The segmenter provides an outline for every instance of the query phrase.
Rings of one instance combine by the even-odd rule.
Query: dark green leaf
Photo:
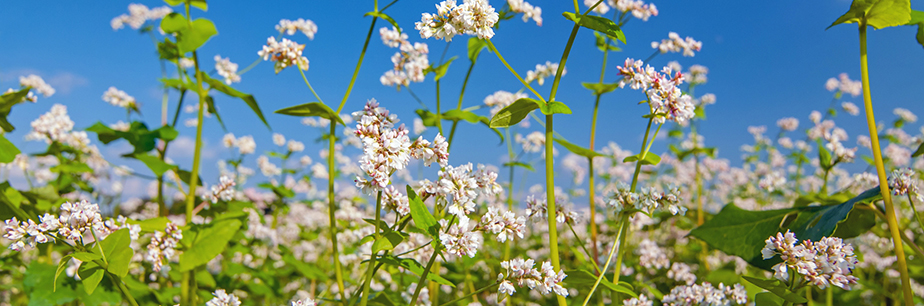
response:
[[[656,154],[649,152],[645,155],[645,156],[643,160],[640,162],[644,165],[657,165],[661,160],[660,156]],[[622,162],[634,162],[639,160],[639,155],[637,154],[625,158]]]
[[[422,275],[424,268],[420,263],[413,259],[409,258],[399,258],[392,255],[386,255],[376,259],[380,262],[390,265],[404,268],[418,275]],[[442,277],[437,273],[427,273],[427,280],[452,287],[456,285]]]
[[[379,251],[383,251],[392,250],[399,244],[403,241],[405,237],[398,232],[390,231],[383,235],[373,243],[372,250],[373,253],[378,253]]]
[[[548,103],[539,107],[541,112],[546,115],[559,114],[570,114],[572,113],[569,107],[565,104],[559,101],[552,101]]]
[[[924,155],[924,144],[923,142],[911,156],[914,158],[919,156]]]
[[[406,188],[408,196],[410,208],[410,212],[416,226],[418,228],[429,235],[432,239],[438,239],[439,224],[429,210],[410,185],[409,184]]]
[[[69,264],[70,258],[73,256],[69,254],[61,258],[58,265],[54,275],[52,290],[54,291],[52,292],[57,291],[56,284],[57,286],[57,280],[60,274],[64,271],[65,271]],[[88,254],[90,253],[85,253]]]
[[[177,175],[180,179],[180,180],[188,185],[191,181],[191,173],[187,170],[178,169],[176,170],[175,170]],[[201,176],[200,176],[198,177],[197,178],[197,183],[195,183],[199,186],[202,186],[202,181],[203,183]]]
[[[878,29],[907,24],[911,19],[910,0],[854,0],[851,5],[849,10],[830,25],[828,28],[844,23],[859,23],[863,21],[868,25]]]
[[[491,118],[489,126],[493,128],[508,127],[517,124],[522,120],[532,111],[540,107],[541,102],[530,98],[522,98],[507,106],[502,109],[492,118]]]
[[[0,133],[0,163],[10,163],[15,159],[16,155],[20,154],[22,152],[12,143],[6,139],[2,133]]]
[[[530,171],[535,171],[531,164],[520,162],[508,162],[506,163],[505,163],[501,166],[513,166],[522,167]]]
[[[559,138],[553,138],[556,143],[563,146],[568,150],[573,153],[578,155],[590,158],[600,156],[605,156],[602,154],[579,146],[571,143],[563,139]]]
[[[564,272],[567,276],[564,281],[569,287],[576,288],[588,288],[593,287],[598,277],[589,272],[584,270],[572,270]],[[599,286],[600,285],[612,291],[626,294],[632,297],[639,297],[636,293],[623,282],[620,282],[618,285],[613,283],[605,277],[600,280]]]
[[[217,90],[229,96],[239,98],[243,100],[261,120],[268,128],[269,126],[256,100],[252,95],[243,93],[227,85],[223,82],[209,77],[203,74],[204,81],[208,83],[212,88]]]
[[[217,120],[221,126],[224,131],[228,131],[219,113],[215,104],[214,99],[211,95],[205,97],[205,98],[207,109],[206,109],[209,114],[213,114],[215,115]]]
[[[781,281],[776,279],[772,280],[763,279],[746,276],[741,276],[748,281],[757,286],[769,291],[779,297],[791,303],[806,303],[807,301],[804,297],[792,291]]]
[[[620,41],[624,44],[626,43],[625,36],[618,25],[610,19],[596,16],[584,15],[580,15],[580,16],[570,12],[563,12],[564,17],[576,23],[580,26],[600,32]]]
[[[760,292],[755,295],[754,301],[756,306],[781,306],[783,302],[781,298],[770,292]]]
[[[191,229],[184,234],[184,244],[192,246],[180,255],[179,266],[179,271],[187,271],[204,264],[211,260],[221,253],[225,248],[230,240],[242,225],[241,221],[236,219],[230,219]]]
[[[312,102],[309,103],[298,105],[276,110],[275,113],[292,116],[303,117],[319,117],[335,121],[342,125],[346,125],[341,118],[331,108],[320,102]]]
[[[832,156],[830,151],[828,151],[826,147],[822,144],[821,140],[818,140],[819,160],[819,166],[823,169],[830,169],[833,167],[832,160]]]
[[[179,60],[178,50],[176,46],[169,38],[165,38],[163,42],[157,42],[157,48],[158,54],[160,59],[175,61]]]
[[[611,92],[618,88],[619,88],[619,83],[596,83],[582,82],[582,85],[586,88],[590,90],[596,95],[601,95],[606,93]]]
[[[143,162],[156,176],[161,176],[166,172],[172,169],[176,168],[176,166],[167,163],[155,156],[145,153],[140,153],[130,156],[133,158]]]

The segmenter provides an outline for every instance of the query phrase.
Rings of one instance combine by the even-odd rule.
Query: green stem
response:
[[[364,56],[367,50],[370,39],[374,30],[375,24],[378,18],[379,17],[374,17],[371,23],[359,58],[350,82],[342,100],[336,112],[338,114],[341,112],[346,102],[350,95],[351,91],[354,86],[360,69],[363,62]]]
[[[335,135],[337,122],[331,119],[330,126],[328,157],[328,203],[329,229],[329,236],[332,246],[332,259],[335,270],[335,275],[340,295],[340,303],[345,306],[345,291],[342,268],[339,258],[338,242],[337,237],[337,227],[335,215],[336,209],[336,205],[334,185],[335,165],[335,145],[336,139]]]
[[[921,229],[924,230],[924,222],[919,214],[916,209],[911,192],[910,191],[907,195],[909,201],[909,205],[910,205],[917,221]]]
[[[613,246],[607,256],[607,261],[606,261],[600,274],[597,278],[594,285],[591,289],[584,301],[582,306],[586,306],[590,300],[599,284],[605,276],[605,272],[606,272],[612,260],[613,254],[616,252],[617,248],[622,249],[619,242],[624,240],[622,236],[625,231],[620,231],[617,238],[614,242]],[[618,265],[614,278],[618,285],[618,277],[620,273]],[[627,219],[625,217],[619,222],[623,223],[627,223]]]
[[[440,81],[436,79],[435,85],[436,83],[436,112],[435,114],[436,118],[436,122],[438,130],[441,135],[443,134],[442,123],[441,125],[442,117],[440,105]]]
[[[370,256],[370,260],[368,264],[368,268],[365,282],[364,283],[362,291],[363,292],[361,297],[360,306],[366,306],[369,299],[369,290],[373,275],[373,269],[375,266],[376,260],[376,253],[374,249]],[[381,220],[382,192],[381,190],[377,193],[375,214],[374,237],[375,237],[374,241],[378,241],[380,239],[379,228],[379,224]]]
[[[591,252],[587,250],[586,246],[582,243],[579,243],[582,241],[577,233],[574,229],[570,222],[566,222],[570,230],[574,236],[577,243],[588,257],[593,256],[594,256]],[[595,259],[590,261],[591,262],[597,272],[598,273],[602,274],[602,273]]]
[[[903,295],[906,306],[914,305],[913,298],[913,294],[910,283],[904,250],[892,200],[887,178],[882,158],[876,123],[872,106],[870,90],[866,35],[867,27],[866,20],[862,19],[859,25],[861,70],[865,110],[874,157],[880,184],[880,189],[885,205],[887,221],[891,235],[894,249],[897,259],[898,268],[902,283]]]
[[[424,282],[429,274],[431,269],[437,258],[442,250],[442,247],[438,247],[431,256],[415,288],[415,291],[410,301],[409,306],[413,306],[417,304],[417,300],[421,291],[423,287]],[[447,224],[451,224],[455,219],[454,215]]]
[[[452,305],[470,297],[476,295],[500,284],[500,283],[496,282],[495,283],[479,289],[464,296],[445,303],[439,305],[441,306],[445,306]]]
[[[485,40],[487,43],[489,48],[492,52],[496,54],[499,59],[518,80],[544,103],[547,101],[521,77],[519,75],[508,63],[503,57],[494,45],[491,40]]]
[[[307,79],[304,73],[304,71],[299,65],[295,65],[299,67],[299,71],[304,81],[314,96],[318,101],[319,102],[323,104],[323,101],[316,92],[310,84],[310,83]]]
[[[829,306],[833,306],[833,286],[829,286],[826,290],[826,305]]]
[[[472,71],[475,63],[475,61],[471,61],[470,65],[466,73],[460,93],[458,102],[456,110],[461,110],[463,101],[464,94]],[[450,149],[453,141],[456,129],[459,122],[460,121],[456,120],[452,124],[448,140],[447,141],[448,145],[448,149]]]

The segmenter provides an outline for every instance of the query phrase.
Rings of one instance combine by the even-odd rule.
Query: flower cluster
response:
[[[218,289],[212,293],[214,297],[206,303],[206,306],[240,306],[241,302],[238,297],[233,294],[229,294],[223,289]]]
[[[112,19],[110,24],[114,31],[123,28],[126,23],[133,29],[140,29],[147,20],[156,20],[164,18],[167,15],[173,12],[171,8],[167,6],[158,7],[150,9],[146,5],[133,3],[128,6],[129,14],[123,14]]]
[[[55,141],[61,143],[77,148],[84,148],[90,143],[86,133],[82,131],[72,132],[74,124],[67,113],[67,108],[63,105],[55,104],[48,113],[42,115],[31,123],[33,130],[26,137],[27,140],[40,140],[50,144]]]
[[[657,245],[657,243],[648,239],[644,239],[638,246],[634,252],[639,256],[640,265],[649,269],[663,269],[672,265],[666,251]]]
[[[299,31],[306,35],[309,39],[313,40],[314,37],[318,30],[317,25],[311,20],[307,20],[300,18],[294,21],[286,19],[281,19],[279,24],[274,28],[281,33],[285,32],[288,35],[294,35],[298,31]]]
[[[647,296],[643,294],[642,294],[637,298],[631,298],[623,301],[623,305],[626,306],[653,306],[653,301],[649,300]]]
[[[631,13],[634,17],[643,21],[647,21],[652,16],[657,16],[659,12],[654,4],[647,4],[643,1],[639,0],[608,0],[597,5],[592,11],[601,15],[608,13],[611,6],[623,14],[631,11]],[[599,1],[597,0],[585,0],[584,2],[585,6],[591,7]]]
[[[514,142],[521,144],[522,148],[525,153],[536,153],[543,152],[546,139],[545,138],[545,134],[539,131],[533,131],[533,132],[524,137],[520,134],[516,134]]]
[[[642,187],[640,193],[633,192],[624,183],[620,183],[608,202],[609,206],[615,208],[617,212],[627,209],[635,209],[650,214],[660,209],[666,208],[672,215],[684,214],[688,209],[680,204],[681,199],[680,197],[681,193],[679,187],[675,186],[669,186],[667,192],[661,192],[652,187]]]
[[[526,82],[530,83],[534,81],[538,81],[538,83],[541,87],[544,84],[545,78],[551,77],[555,75],[559,67],[559,63],[552,63],[548,61],[544,64],[537,64],[535,70],[531,70],[527,72]],[[567,69],[562,69],[562,77],[567,73]]]
[[[220,76],[224,77],[224,82],[229,85],[233,83],[241,82],[241,77],[237,73],[238,68],[238,64],[231,62],[229,58],[222,58],[219,54],[214,57],[215,63],[215,69]]]
[[[686,37],[685,39],[681,39],[677,33],[673,32],[669,32],[668,39],[664,39],[660,42],[655,41],[651,43],[652,48],[659,49],[662,54],[669,52],[675,53],[682,52],[685,57],[692,57],[695,55],[694,51],[699,52],[702,46],[702,42],[696,41],[690,37]]]
[[[853,80],[850,79],[847,73],[842,73],[836,78],[829,78],[825,84],[825,88],[829,91],[835,91],[849,94],[854,97],[859,96],[862,92],[862,82]]]
[[[237,147],[240,154],[251,154],[255,152],[256,145],[254,140],[252,136],[243,136],[239,138],[235,138],[235,137],[232,133],[228,133],[223,137],[222,142],[226,148]]]
[[[527,2],[522,0],[507,0],[508,5],[511,11],[517,13],[523,13],[522,19],[525,23],[531,18],[538,24],[536,25],[542,26],[543,20],[541,16],[542,11],[540,7],[534,6]]]
[[[798,240],[793,233],[788,230],[784,233],[778,233],[776,237],[772,236],[765,241],[766,245],[761,251],[764,260],[780,255],[783,261],[772,267],[775,277],[782,280],[789,280],[789,270],[793,269],[811,283],[824,290],[829,284],[849,291],[851,283],[856,285],[858,278],[850,274],[858,262],[854,254],[853,245],[844,243],[840,238],[832,237],[824,237],[816,243],[806,239],[797,245]]]
[[[524,98],[528,98],[527,94],[519,92],[513,93],[501,90],[494,93],[488,96],[484,100],[484,104],[489,107],[491,107],[491,117],[497,114],[500,110],[518,100]]]
[[[263,46],[262,50],[258,51],[258,55],[264,59],[262,60],[271,60],[275,62],[275,72],[277,73],[290,66],[297,65],[302,70],[308,70],[309,66],[309,62],[307,58],[302,55],[305,45],[301,45],[285,38],[278,42],[274,37],[269,37],[267,40],[267,44]]]
[[[102,97],[103,101],[104,101],[114,106],[120,107],[128,109],[132,109],[137,108],[137,103],[134,97],[130,96],[126,92],[119,90],[115,87],[110,87],[104,94]]]
[[[464,216],[458,218],[458,222],[449,225],[449,220],[443,219],[439,221],[440,227],[445,230],[439,234],[440,243],[445,248],[445,252],[457,256],[468,256],[473,259],[476,254],[478,249],[482,243],[482,235],[473,231],[473,227],[469,218]]]
[[[386,86],[407,86],[412,82],[423,82],[426,74],[425,71],[430,66],[428,58],[428,45],[424,43],[410,43],[406,34],[400,32],[394,27],[390,30],[384,27],[379,32],[384,44],[392,48],[397,47],[400,51],[395,53],[391,58],[393,65],[393,69],[388,71],[380,77],[380,82]]]
[[[390,177],[393,172],[405,168],[411,157],[423,160],[427,166],[434,162],[446,167],[448,160],[448,145],[440,134],[435,138],[433,144],[421,137],[412,143],[408,138],[409,131],[402,125],[395,129],[394,124],[398,121],[396,116],[390,114],[373,99],[368,101],[363,111],[354,113],[354,118],[357,122],[356,129],[354,133],[363,143],[363,156],[359,158],[360,167],[370,179],[359,177],[355,180],[356,186],[368,191],[380,190],[390,184]]]
[[[406,195],[402,193],[392,185],[390,185],[383,190],[383,202],[386,209],[391,210],[397,212],[400,216],[405,216],[410,213],[409,199]]]
[[[211,187],[211,191],[206,197],[213,203],[217,203],[219,200],[224,201],[229,201],[233,199],[235,194],[233,187],[235,186],[235,182],[228,176],[221,176],[219,184]]]
[[[97,204],[91,204],[84,200],[76,202],[65,202],[60,207],[60,216],[55,216],[47,213],[39,217],[40,223],[36,223],[31,219],[21,222],[15,218],[4,221],[4,238],[12,240],[9,249],[20,252],[27,245],[34,248],[37,244],[53,241],[56,234],[61,238],[82,243],[85,231],[93,230],[98,233],[108,233],[108,228],[102,220]]]
[[[566,297],[569,295],[568,290],[561,286],[560,284],[567,275],[563,271],[555,272],[549,261],[544,262],[539,270],[534,268],[534,261],[530,259],[525,260],[518,258],[501,262],[501,267],[506,270],[506,273],[499,273],[497,281],[500,282],[498,290],[498,294],[505,294],[512,295],[516,290],[514,283],[519,287],[527,287],[532,290],[538,288],[539,293],[544,295],[551,293]]]
[[[176,248],[179,242],[182,238],[182,230],[179,229],[175,223],[169,222],[166,225],[164,232],[159,231],[155,231],[151,240],[147,247],[147,252],[144,259],[152,263],[152,269],[154,272],[158,272],[162,269],[164,260],[170,261],[175,259],[176,255]]]
[[[893,114],[897,116],[903,121],[907,123],[913,123],[917,121],[917,116],[909,110],[904,108],[896,108],[893,110]]]
[[[49,85],[40,77],[37,75],[31,74],[27,76],[20,76],[19,80],[21,87],[30,87],[35,90],[41,94],[45,97],[50,97],[57,91]],[[26,100],[33,102],[37,102],[37,97],[30,91],[27,95]],[[11,88],[8,92],[12,92]]]
[[[747,293],[743,285],[737,284],[733,286],[727,286],[720,282],[718,288],[707,282],[703,282],[702,284],[684,285],[673,288],[670,293],[663,296],[662,301],[663,305],[674,306],[715,305],[743,305],[747,303]]]
[[[695,108],[692,97],[683,93],[679,86],[684,82],[684,75],[679,72],[674,73],[672,68],[668,66],[664,67],[660,73],[655,71],[650,65],[641,66],[645,63],[627,57],[624,66],[617,67],[623,77],[619,83],[620,88],[628,85],[633,89],[645,91],[649,99],[653,115],[658,115],[653,119],[658,123],[662,123],[666,120],[671,120],[681,124],[693,117]]]
[[[489,4],[487,0],[465,0],[463,4],[457,5],[455,0],[446,0],[435,6],[438,14],[422,13],[421,21],[415,23],[415,28],[419,31],[422,38],[427,38],[434,37],[438,39],[444,39],[450,42],[454,36],[459,34],[476,35],[482,39],[491,39],[494,35],[493,27],[500,17],[493,7]]]
[[[497,173],[486,169],[483,165],[479,165],[477,170],[473,171],[473,166],[471,162],[457,167],[447,165],[438,172],[439,179],[433,183],[428,180],[419,181],[421,191],[417,192],[423,197],[434,196],[447,202],[451,196],[452,202],[447,209],[449,213],[461,218],[467,218],[467,214],[473,212],[476,206],[475,200],[479,194],[487,196],[493,196],[503,191],[500,185],[496,183]]]
[[[475,229],[482,229],[496,235],[499,242],[506,242],[508,238],[512,239],[515,237],[524,238],[526,217],[517,217],[515,213],[511,211],[505,211],[501,213],[499,210],[493,207],[489,207],[487,212],[482,217],[480,225]]]
[[[531,195],[526,198],[527,207],[526,212],[527,218],[531,219],[535,222],[543,221],[547,220],[548,208],[547,201],[543,198],[537,198]],[[559,197],[556,197],[556,223],[568,223],[573,224],[578,219],[579,215],[578,212],[566,210],[563,204],[563,199]]]
[[[291,306],[316,306],[316,301],[310,298],[303,300],[296,300],[291,302]]]
[[[799,120],[795,118],[791,117],[785,117],[787,118],[782,118],[777,121],[777,126],[781,129],[785,131],[794,131],[798,128],[799,124]]]
[[[919,189],[915,182],[914,178],[915,172],[909,168],[901,168],[892,171],[892,172],[889,176],[888,182],[893,194],[899,196],[908,195],[916,197],[919,202],[924,202],[924,195],[920,194]]]

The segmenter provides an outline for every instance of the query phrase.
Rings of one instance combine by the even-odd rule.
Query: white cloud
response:
[[[66,95],[70,93],[74,88],[85,86],[89,84],[89,82],[85,77],[69,72],[60,72],[53,75],[47,80],[48,84],[54,88],[60,93]]]
[[[168,149],[168,157],[175,159],[184,159],[193,157],[195,148],[195,139],[188,136],[179,136],[173,141]],[[210,148],[208,139],[203,139],[202,147],[201,158],[206,159],[215,157],[217,153],[216,151]]]

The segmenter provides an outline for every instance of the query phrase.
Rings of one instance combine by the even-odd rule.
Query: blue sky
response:
[[[703,49],[693,57],[664,53],[651,62],[656,68],[675,60],[685,67],[698,63],[709,68],[709,83],[697,88],[697,93],[715,93],[719,101],[708,108],[708,119],[700,126],[708,145],[717,146],[722,156],[739,165],[739,147],[752,141],[745,128],[752,125],[766,125],[774,134],[776,119],[795,116],[806,126],[809,112],[827,108],[832,94],[824,89],[825,80],[846,71],[855,80],[860,78],[858,37],[856,25],[841,25],[825,31],[826,27],[849,8],[850,1],[730,1],[716,2],[654,1],[661,13],[647,22],[632,20],[623,28],[628,40],[621,53],[611,53],[606,78],[614,81],[617,67],[626,57],[644,58],[653,53],[649,42],[664,39],[670,30],[703,42]],[[21,141],[31,122],[55,103],[66,104],[77,127],[85,128],[100,120],[108,124],[124,119],[125,112],[100,100],[110,85],[125,91],[142,102],[143,119],[155,125],[160,119],[160,68],[151,39],[128,28],[113,32],[108,21],[125,12],[129,2],[5,1],[0,27],[0,87],[17,87],[19,75],[40,74],[58,90],[57,95],[14,108],[11,120],[18,129],[10,136],[26,153],[42,150],[42,143]],[[337,106],[349,81],[371,19],[361,16],[372,9],[371,1],[282,1],[269,3],[214,2],[207,13],[193,9],[192,16],[212,19],[220,33],[198,50],[203,67],[212,67],[215,53],[245,67],[257,58],[257,53],[280,19],[312,19],[320,29],[313,41],[298,33],[290,38],[307,45],[306,54],[312,64],[306,76],[327,104]],[[905,107],[920,116],[924,115],[924,77],[919,73],[924,66],[924,49],[914,41],[914,27],[899,27],[869,32],[869,51],[872,95],[877,116],[891,121],[893,107]],[[533,1],[543,9],[544,24],[540,27],[517,18],[504,22],[492,41],[515,69],[523,75],[538,63],[558,62],[572,25],[560,13],[574,8],[571,1]],[[256,97],[274,130],[306,143],[307,153],[317,160],[316,130],[302,126],[297,118],[273,114],[274,110],[315,100],[295,70],[288,69],[275,76],[271,63],[263,62],[233,86]],[[573,142],[586,146],[594,97],[579,84],[598,80],[602,55],[593,45],[593,34],[587,29],[579,31],[557,99],[568,104],[574,114],[556,116],[556,130]],[[367,99],[374,98],[410,124],[419,105],[405,92],[380,85],[378,77],[391,68],[390,56],[396,51],[382,44],[376,30],[345,112],[359,110]],[[598,132],[600,145],[613,140],[625,148],[637,151],[644,128],[644,108],[634,103],[644,98],[641,93],[626,89],[603,97]],[[462,125],[449,162],[456,164],[467,162],[498,164],[507,151],[487,127]],[[522,87],[493,54],[484,51],[476,65],[465,98],[464,106],[480,105],[484,97],[498,90],[516,91]],[[271,134],[241,101],[218,95],[217,102],[229,131],[238,136],[251,134],[257,139],[258,153],[272,148]],[[431,63],[437,61],[447,42],[420,39],[413,27],[422,12],[433,12],[436,1],[401,0],[387,11],[410,35],[410,41],[429,43]],[[454,107],[467,65],[464,36],[449,43],[448,56],[460,55],[442,82],[443,109]],[[215,176],[214,161],[231,155],[218,144],[225,131],[212,119],[205,125],[206,151],[203,173]],[[866,133],[865,118],[840,115],[836,121],[854,138]],[[435,90],[431,75],[426,82],[412,84],[412,89],[433,110]],[[109,156],[126,152],[125,146],[102,150]],[[194,128],[179,127],[182,136],[194,137]],[[535,89],[547,96],[551,86],[549,82]],[[176,161],[188,165],[190,158],[178,153]],[[150,7],[165,5],[157,1],[139,1]],[[861,105],[862,97],[844,99]],[[490,1],[498,10],[505,1]],[[920,2],[913,2],[912,7],[921,11]],[[655,152],[663,151],[663,145],[655,145]],[[375,29],[388,25],[380,20]]]

